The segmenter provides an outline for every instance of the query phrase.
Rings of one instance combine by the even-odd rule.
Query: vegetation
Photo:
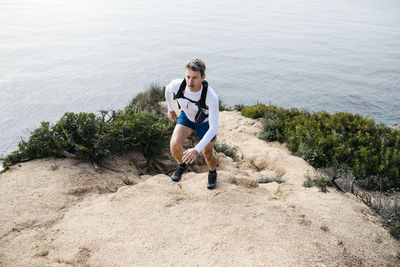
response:
[[[278,176],[274,176],[276,177],[264,177],[257,180],[258,183],[265,183],[278,182],[276,183],[281,184],[285,182],[285,180],[284,180]]]
[[[152,85],[147,92],[139,94],[128,107],[120,110],[100,111],[99,115],[92,113],[76,113],[66,112],[57,123],[51,126],[49,122],[42,122],[40,127],[34,130],[27,141],[23,140],[18,144],[18,149],[2,159],[5,170],[12,165],[22,161],[53,156],[58,157],[67,157],[88,160],[101,164],[102,160],[112,153],[120,153],[133,150],[140,151],[148,160],[155,157],[168,147],[169,139],[173,129],[173,124],[157,113],[157,109],[149,111],[160,104],[154,101],[162,94],[162,90]]]
[[[147,112],[151,112],[154,111],[160,114],[161,112],[161,106],[159,102],[165,100],[165,87],[161,88],[161,86],[155,83],[152,83],[147,90],[136,95],[136,96],[131,102],[129,106],[130,106],[139,111]]]
[[[388,228],[393,237],[400,238],[400,195],[399,191],[400,183],[400,131],[392,129],[382,124],[377,124],[372,120],[363,117],[358,114],[344,113],[329,114],[325,111],[316,112],[312,113],[296,109],[285,109],[270,105],[264,105],[259,103],[253,106],[240,107],[242,115],[255,119],[261,118],[263,127],[260,138],[267,141],[277,141],[286,143],[290,151],[304,159],[316,168],[320,168],[318,173],[313,176],[307,175],[303,185],[307,187],[318,186],[321,192],[327,192],[327,187],[334,186],[341,191],[353,193],[377,213],[381,216],[383,225]]]
[[[233,106],[228,106],[226,105],[224,100],[221,98],[219,98],[219,110],[222,111],[233,111],[231,110],[241,111],[242,108],[245,107],[243,104],[236,104],[232,107]]]
[[[237,147],[235,146],[230,146],[224,142],[225,143],[219,144],[221,143],[216,143],[214,144],[214,148],[216,152],[221,152],[227,156],[231,158],[235,161],[236,161],[237,157],[236,153],[237,151]]]
[[[372,189],[379,185],[386,189],[400,186],[400,131],[391,129],[383,124],[375,124],[373,120],[361,116],[357,114],[345,113],[337,113],[332,115],[325,111],[311,113],[295,109],[285,109],[270,105],[256,104],[257,105],[243,107],[241,111],[242,115],[255,119],[262,118],[263,126],[263,132],[259,137],[267,141],[276,141],[287,143],[289,150],[306,160],[313,166],[318,168],[331,166],[336,163],[340,164],[351,170],[357,180],[363,181],[365,189]]]
[[[306,179],[306,181],[304,181],[303,186],[307,188],[310,188],[314,186],[312,185],[314,185],[312,180],[310,176],[307,176]]]
[[[220,96],[219,101],[219,111],[230,111],[231,109],[231,108],[225,105],[224,101]]]
[[[319,172],[314,175],[307,174],[305,178],[306,178],[306,180],[303,184],[303,186],[309,188],[315,186],[319,188],[320,190],[320,192],[324,192],[324,193],[328,192],[327,187],[328,187],[332,186],[331,179],[326,175],[321,172]]]
[[[374,203],[373,208],[375,210],[382,216],[382,221],[384,225],[388,228],[392,236],[400,240],[400,192],[392,189],[386,192],[386,193],[382,198],[382,194],[380,197],[378,203]]]

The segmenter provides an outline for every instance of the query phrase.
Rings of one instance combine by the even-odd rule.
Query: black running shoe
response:
[[[181,178],[183,174],[187,172],[188,170],[188,166],[189,165],[185,164],[185,167],[184,167],[180,165],[178,165],[178,167],[176,171],[174,173],[171,178],[172,181],[176,182],[180,181]]]
[[[212,189],[216,186],[216,182],[217,174],[216,172],[209,172],[208,177],[208,183],[207,187],[208,189]]]

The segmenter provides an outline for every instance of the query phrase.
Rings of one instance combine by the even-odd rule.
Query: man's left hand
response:
[[[183,156],[182,160],[187,164],[190,164],[194,162],[194,161],[197,157],[199,153],[193,148],[189,149],[183,152]]]

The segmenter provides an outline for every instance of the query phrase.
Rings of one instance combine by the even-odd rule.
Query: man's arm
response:
[[[195,147],[195,150],[199,153],[203,150],[206,145],[211,142],[211,141],[216,134],[218,130],[219,110],[219,103],[218,96],[214,93],[209,95],[211,96],[210,97],[208,102],[209,110],[209,129],[200,141]]]
[[[173,98],[174,92],[175,94],[174,89],[176,82],[176,80],[172,80],[166,87],[165,93],[165,97],[168,107],[168,117],[170,120],[170,121],[174,122],[177,120],[177,116],[174,110]]]

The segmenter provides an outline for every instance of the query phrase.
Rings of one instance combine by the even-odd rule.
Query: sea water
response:
[[[400,121],[400,0],[269,0],[231,1],[191,0],[161,1],[155,0],[1,0],[0,8],[0,155],[4,156],[16,148],[20,138],[27,138],[32,130],[40,126],[41,121],[55,122],[66,112],[97,112],[102,109],[115,109],[125,107],[134,96],[154,82],[165,86],[170,80],[184,76],[184,65],[190,58],[201,57],[207,64],[207,79],[226,105],[264,103],[287,108],[295,107],[311,111],[326,110],[332,113],[342,111],[357,113],[388,125]]]

